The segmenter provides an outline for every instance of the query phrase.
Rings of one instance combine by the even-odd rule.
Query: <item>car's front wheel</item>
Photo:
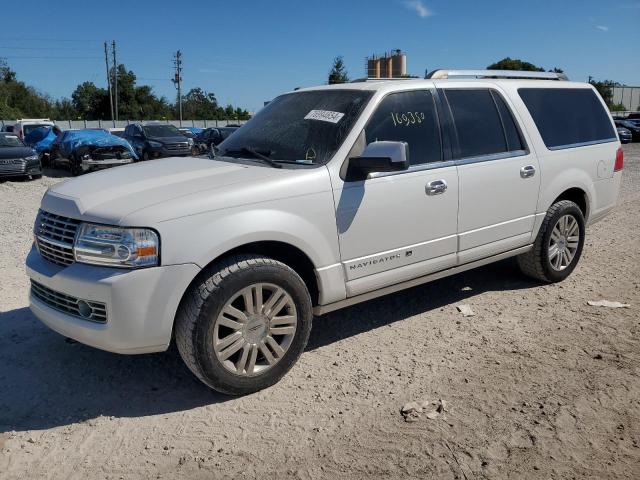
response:
[[[518,257],[518,263],[523,273],[535,279],[547,282],[560,282],[569,276],[575,268],[580,258],[584,244],[585,236],[585,223],[584,216],[577,204],[568,200],[562,200],[552,205],[549,209],[540,228],[532,249],[528,252]]]
[[[273,385],[291,369],[305,348],[312,325],[312,307],[309,293],[301,277],[287,265],[267,257],[256,255],[243,255],[229,258],[210,269],[190,288],[182,302],[176,318],[175,335],[177,346],[181,356],[191,371],[206,384],[217,391],[232,395],[248,394]]]

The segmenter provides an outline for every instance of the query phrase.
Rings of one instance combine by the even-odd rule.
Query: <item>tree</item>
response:
[[[509,56],[499,61],[488,66],[487,69],[492,70],[510,70],[533,71],[543,72],[546,70],[531,63],[517,59],[511,59]]]
[[[338,56],[334,58],[332,69],[329,71],[328,84],[340,84],[349,82],[349,77],[344,65],[343,56]]]
[[[80,85],[78,85],[72,94],[72,98],[71,102],[77,115],[86,120],[105,119],[110,116],[110,108],[108,104],[108,93],[105,89],[97,87],[93,82],[85,82]]]
[[[218,113],[218,103],[214,93],[209,93],[198,87],[192,89],[185,95],[183,95],[183,115],[187,118],[196,120],[217,119]]]
[[[589,82],[594,86],[610,109],[613,105],[613,87],[617,86],[620,84],[611,80],[596,81],[591,77],[589,77]]]

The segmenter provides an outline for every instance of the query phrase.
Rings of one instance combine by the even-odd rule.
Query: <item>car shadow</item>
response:
[[[102,416],[111,417],[138,417],[186,410],[231,399],[208,388],[192,375],[173,348],[165,353],[127,356],[101,351],[70,340],[50,330],[36,319],[27,307],[0,313],[0,415],[0,432],[44,429],[81,422]]]
[[[330,313],[323,317],[314,319],[314,324],[307,347],[308,352],[346,338],[406,319],[418,314],[436,310],[445,306],[458,304],[486,291],[500,291],[525,289],[537,287],[540,283],[527,278],[519,271],[515,259],[511,258],[405,290]]]
[[[113,354],[88,347],[60,336],[41,324],[26,307],[0,313],[0,432],[44,429],[90,420],[97,417],[136,417],[169,413],[227,401],[233,398],[212,391],[195,378],[183,363],[174,347],[165,353],[129,356]],[[412,316],[466,300],[483,292],[532,288],[540,284],[528,280],[519,273],[513,260],[507,260],[347,308],[316,319],[307,348],[307,352]]]

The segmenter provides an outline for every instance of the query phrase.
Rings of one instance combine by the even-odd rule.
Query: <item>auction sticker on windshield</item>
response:
[[[333,123],[337,123],[341,120],[344,115],[344,113],[322,110],[311,110],[303,119],[310,120],[315,120],[328,122]]]

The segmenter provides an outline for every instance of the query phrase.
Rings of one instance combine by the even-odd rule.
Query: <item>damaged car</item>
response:
[[[137,155],[129,143],[124,139],[111,134],[105,130],[99,129],[84,129],[80,130],[68,130],[58,135],[51,145],[50,150],[50,162],[53,167],[61,164],[70,170],[72,175],[76,176],[89,171],[132,163],[137,159]]]
[[[50,166],[50,153],[51,145],[62,131],[56,126],[44,126],[36,129],[32,130],[25,136],[24,143],[35,150],[37,153],[43,166]]]

